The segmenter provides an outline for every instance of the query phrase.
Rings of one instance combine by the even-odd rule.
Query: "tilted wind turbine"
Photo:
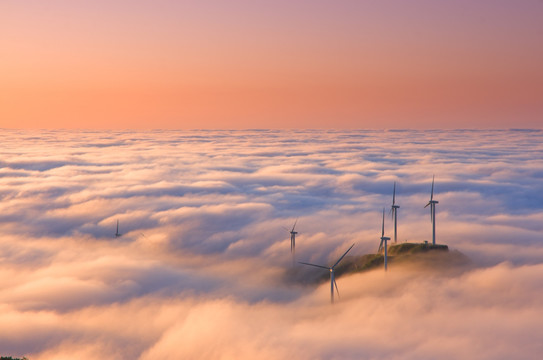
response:
[[[355,244],[352,244],[349,248],[336,262],[333,266],[329,267],[319,265],[310,263],[300,262],[302,264],[329,270],[330,274],[331,294],[331,302],[333,305],[334,301],[334,285],[339,297],[339,292],[336,281],[335,280],[335,268],[346,255],[352,248]]]
[[[432,180],[431,195],[429,202],[426,204],[425,208],[429,206],[430,204],[430,211],[432,226],[432,244],[435,245],[435,205],[439,203],[438,201],[434,200],[433,201],[434,187],[434,183],[435,175],[434,175]]]
[[[398,208],[400,208],[400,206],[395,203],[396,183],[397,182],[394,182],[393,195],[393,200],[391,208],[391,215],[394,222],[394,243],[398,242],[397,241],[397,216]]]

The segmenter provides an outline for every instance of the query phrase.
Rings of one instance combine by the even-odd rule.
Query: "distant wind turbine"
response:
[[[291,250],[293,265],[295,264],[295,240],[296,234],[298,234],[299,233],[295,231],[295,227],[298,219],[296,219],[294,224],[291,230],[287,229],[289,228],[285,228],[290,234],[291,246]]]
[[[425,208],[429,206],[430,204],[430,211],[432,226],[432,244],[435,245],[435,205],[439,203],[438,201],[434,200],[433,201],[434,187],[434,183],[435,175],[434,175],[432,180],[431,195],[429,202],[426,204]]]
[[[391,215],[394,222],[394,243],[398,242],[397,241],[397,212],[399,207],[400,209],[400,206],[395,204],[396,183],[397,182],[394,182],[393,195],[393,200],[391,208]]]
[[[117,226],[116,230],[115,237],[119,237],[123,235],[120,233],[119,232],[119,220],[117,220]]]
[[[334,301],[334,285],[337,292],[339,298],[339,292],[336,281],[335,280],[335,268],[339,263],[346,255],[352,248],[355,244],[352,244],[350,248],[339,258],[333,266],[329,267],[314,264],[302,262],[299,262],[302,264],[312,266],[329,270],[330,274],[331,290],[331,302],[333,305]]]
[[[385,213],[385,209],[383,208],[382,226],[381,243],[380,241],[379,252],[380,252],[383,247],[383,242],[384,244],[384,268],[386,272],[387,270],[387,262],[388,258],[387,249],[387,241],[391,239],[390,238],[384,236],[384,229]]]

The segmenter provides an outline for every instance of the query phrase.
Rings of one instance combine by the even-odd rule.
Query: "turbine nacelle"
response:
[[[379,239],[381,240],[378,250],[379,254],[384,249],[383,245],[384,243],[386,247],[386,242],[390,240],[390,237],[384,237],[384,236]]]
[[[400,207],[399,205],[393,205],[392,204],[391,209],[389,213],[391,215],[392,219],[394,219],[394,215],[395,215],[397,211]]]

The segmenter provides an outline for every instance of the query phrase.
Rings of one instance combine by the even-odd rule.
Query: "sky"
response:
[[[315,128],[378,129],[391,128],[542,128],[543,62],[543,2],[539,0],[379,1],[283,1],[183,1],[73,0],[29,1],[2,0],[0,8],[0,128],[47,129],[69,128],[84,129],[202,129]]]
[[[156,131],[3,130],[0,154],[0,355],[42,360],[58,359],[288,359],[539,359],[543,352],[541,320],[543,316],[543,130],[240,130]],[[391,207],[393,183],[397,182],[398,242],[419,242],[432,239],[428,202],[434,173],[437,241],[468,257],[470,262],[444,267],[390,261],[387,274],[381,269],[337,277],[340,299],[331,306],[326,270],[292,266],[289,229],[297,219],[296,260],[329,266],[354,243],[346,258],[375,252],[380,242],[382,209]],[[385,236],[393,236],[389,214],[385,218]],[[117,220],[122,237],[114,237]]]

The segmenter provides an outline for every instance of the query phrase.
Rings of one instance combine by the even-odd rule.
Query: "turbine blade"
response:
[[[301,264],[308,265],[308,266],[312,266],[325,269],[327,270],[331,270],[329,269],[331,268],[323,266],[309,263],[302,262],[298,262]]]
[[[355,244],[353,243],[349,249],[341,256],[331,268],[333,269],[346,255],[352,248]]]
[[[430,202],[428,203],[424,206],[424,208],[428,207],[431,203]]]
[[[294,231],[298,218],[296,218],[295,222],[292,228],[292,232],[294,232]]]
[[[382,237],[384,237],[384,226],[385,214],[385,210],[383,207],[383,211],[382,224]]]
[[[334,277],[334,283],[338,297],[339,299],[340,297],[339,291],[336,280],[335,279]]]
[[[395,205],[395,198],[396,186],[396,182],[394,182],[393,197],[393,201],[392,205]]]
[[[434,183],[435,175],[433,175],[432,185],[431,192],[431,196],[430,200],[433,200],[434,188]]]
[[[284,229],[288,232],[290,232],[290,230],[284,226],[282,226],[280,227]]]
[[[383,240],[382,238],[379,246],[378,251],[379,252],[382,250]]]

